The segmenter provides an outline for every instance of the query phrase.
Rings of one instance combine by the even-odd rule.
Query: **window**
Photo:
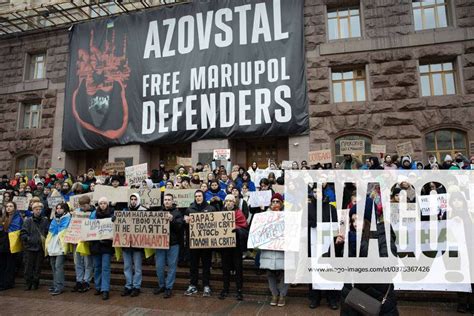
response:
[[[28,58],[28,62],[27,73],[28,75],[26,79],[32,80],[37,79],[44,79],[45,77],[45,68],[46,54],[44,53],[39,53],[37,54],[29,54],[27,60]]]
[[[23,111],[21,123],[20,128],[22,129],[26,129],[39,128],[40,126],[41,105],[35,104],[26,104],[24,105],[23,106]]]
[[[454,69],[452,61],[447,63],[429,64],[420,65],[419,69],[420,73],[420,77],[421,87],[422,96],[427,96],[450,95],[456,93],[454,75]]]
[[[371,138],[361,135],[347,135],[337,138],[335,141],[335,147],[336,161],[341,163],[344,159],[344,155],[341,154],[340,149],[340,141],[343,140],[364,140],[364,145],[365,147],[364,154],[355,155],[363,162],[361,163],[365,163],[365,159],[367,159],[374,155],[371,154]]]
[[[334,40],[339,39],[359,37],[361,36],[360,18],[359,9],[357,8],[343,9],[339,9],[328,12],[328,34],[329,40]]]
[[[25,155],[20,157],[17,160],[17,170],[24,175],[28,176],[29,179],[32,179],[36,171],[37,158],[33,155]]]
[[[332,79],[333,99],[335,103],[343,102],[366,101],[366,93],[365,72],[362,68],[357,70],[332,72]]]
[[[460,152],[466,156],[467,154],[467,142],[465,133],[457,130],[439,130],[426,134],[425,138],[426,152],[427,155],[432,154],[436,156],[439,161],[443,161],[447,154],[451,155],[454,160],[455,153]]]
[[[447,27],[447,8],[445,0],[417,0],[412,2],[415,29],[416,31],[421,30],[438,28]]]

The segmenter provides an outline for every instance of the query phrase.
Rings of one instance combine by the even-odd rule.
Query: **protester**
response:
[[[4,202],[5,207],[0,215],[0,291],[1,291],[13,288],[15,284],[16,264],[18,261],[22,247],[21,245],[20,234],[23,224],[23,220],[19,212],[15,203],[11,201]]]
[[[95,295],[102,295],[103,300],[109,300],[111,264],[111,259],[114,253],[114,249],[112,245],[112,240],[95,240],[90,243],[90,252],[93,257],[94,269]],[[98,202],[98,208],[93,214],[92,219],[99,219],[112,218],[114,210],[109,205],[109,200],[105,197],[101,197]]]
[[[224,248],[221,250],[223,277],[224,288],[219,295],[219,299],[224,299],[229,295],[230,279],[230,273],[232,265],[235,269],[235,275],[237,292],[236,299],[242,301],[243,297],[242,289],[243,285],[242,248],[240,247],[246,247],[246,239],[241,237],[246,235],[248,238],[247,222],[241,210],[236,207],[235,202],[235,197],[232,195],[227,195],[224,201],[225,207],[225,211],[231,211],[235,212],[235,228],[237,243],[236,247],[230,248]],[[245,241],[241,241],[242,238]]]
[[[141,291],[142,277],[142,269],[143,249],[131,247],[122,248],[124,267],[124,272],[126,284],[122,293],[121,292],[121,296],[129,296],[134,297],[139,296]],[[140,204],[141,202],[140,196],[137,192],[130,195],[128,208],[124,209],[124,211],[147,211],[148,209]]]
[[[157,249],[155,254],[156,264],[156,270],[159,286],[158,294],[164,292],[164,298],[170,298],[172,295],[172,291],[176,277],[176,273],[179,251],[179,239],[183,232],[182,230],[184,222],[183,217],[181,213],[174,204],[174,198],[172,194],[165,194],[163,204],[163,211],[167,212],[167,217],[170,222],[170,226],[169,249]],[[167,275],[165,280],[165,264],[168,268]]]
[[[25,290],[37,290],[39,286],[39,281],[41,273],[41,268],[45,253],[44,246],[45,248],[44,241],[48,231],[49,223],[47,218],[41,215],[44,206],[40,202],[33,203],[33,216],[26,219],[21,230],[21,238],[23,245],[24,251],[25,271],[24,269],[25,284]]]
[[[64,242],[64,237],[71,220],[71,216],[69,212],[69,207],[67,203],[60,203],[55,208],[54,217],[51,222],[45,244],[46,250],[49,257],[53,275],[53,286],[49,288],[50,294],[53,296],[59,295],[63,293],[65,280],[64,271],[64,267],[66,256],[68,252],[68,244]]]
[[[190,249],[190,284],[184,295],[189,296],[198,293],[199,262],[202,262],[202,274],[203,296],[207,297],[211,296],[210,279],[212,256],[212,249]],[[217,210],[212,206],[207,204],[204,199],[203,191],[197,190],[194,195],[194,201],[186,211],[184,218],[184,220],[187,224],[191,223],[191,219],[190,214],[214,211]]]
[[[224,191],[221,188],[218,181],[216,180],[211,180],[209,184],[209,188],[206,192],[205,194],[205,198],[206,202],[209,202],[212,198],[216,196],[220,198],[222,200],[224,200],[226,195]]]
[[[269,288],[272,294],[272,298],[270,304],[272,306],[282,307],[286,305],[286,296],[289,288],[289,284],[285,283],[284,272],[284,251],[262,250],[260,258],[260,269],[265,269],[266,271]],[[283,198],[280,193],[276,193],[272,196],[271,205],[266,212],[278,212],[283,211]]]

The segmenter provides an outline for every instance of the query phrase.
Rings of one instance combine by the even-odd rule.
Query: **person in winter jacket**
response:
[[[67,252],[68,244],[64,242],[64,237],[71,220],[71,216],[69,212],[69,207],[67,203],[61,203],[56,206],[54,216],[50,224],[48,233],[45,245],[47,253],[50,258],[50,263],[53,275],[53,285],[49,290],[52,296],[60,295],[63,291],[65,278],[64,273],[64,265]]]
[[[237,300],[243,300],[243,295],[242,291],[243,283],[242,250],[242,246],[246,245],[246,240],[244,245],[239,240],[239,230],[244,230],[243,233],[247,232],[247,236],[248,238],[248,231],[247,231],[248,225],[245,217],[241,210],[236,207],[235,202],[235,197],[230,194],[225,197],[224,204],[224,211],[235,211],[235,227],[237,243],[236,247],[230,248],[223,248],[221,252],[222,261],[223,279],[224,287],[219,296],[219,299],[224,299],[229,295],[230,279],[230,273],[232,265],[235,269],[235,273],[237,292]]]
[[[431,153],[428,157],[428,162],[424,167],[425,170],[435,170],[442,169],[437,161],[437,160],[436,156],[432,154]]]
[[[238,178],[236,182],[236,187],[240,190],[242,189],[242,185],[245,184],[247,184],[248,190],[251,191],[256,191],[255,185],[253,181],[251,179],[250,175],[247,171],[242,174],[241,178]]]
[[[164,298],[170,298],[172,295],[172,290],[175,282],[179,251],[179,239],[183,234],[184,219],[181,213],[174,204],[174,198],[172,194],[164,194],[163,211],[167,213],[168,220],[170,221],[170,228],[169,249],[157,249],[155,254],[156,264],[156,270],[159,286],[158,292],[164,292]],[[167,276],[165,280],[165,265],[168,267]]]
[[[257,162],[254,161],[250,167],[248,168],[247,172],[249,173],[251,181],[255,183],[256,177],[256,172],[259,170]]]
[[[199,263],[202,262],[202,274],[203,296],[207,297],[211,295],[210,281],[210,274],[212,259],[212,249],[208,248],[209,249],[190,249],[190,284],[184,295],[189,296],[197,293],[198,291]],[[197,190],[194,195],[194,201],[186,211],[184,218],[185,223],[188,224],[193,220],[190,214],[211,212],[216,210],[214,207],[205,202],[203,193],[201,190]]]
[[[342,163],[341,164],[341,169],[347,170],[354,169],[360,169],[362,165],[362,162],[353,154],[351,155],[344,155],[344,159]]]
[[[241,210],[244,215],[247,220],[249,216],[249,207],[247,202],[243,197],[239,189],[237,188],[233,188],[231,193],[236,199],[236,206]]]
[[[374,156],[369,158],[370,163],[369,170],[382,170],[384,169],[380,164],[378,157],[377,157]]]
[[[63,182],[61,186],[61,194],[66,202],[69,202],[70,197],[74,195],[74,193],[71,189],[71,184],[70,186],[69,182]]]
[[[411,157],[408,155],[403,157],[402,157],[401,161],[401,165],[399,169],[409,170],[414,169],[416,169],[416,164],[413,164]]]
[[[76,279],[76,284],[72,291],[81,293],[86,292],[90,289],[90,283],[92,279],[93,266],[92,257],[90,256],[89,243],[80,241],[73,249],[74,254],[74,258]],[[81,196],[79,199],[79,209],[76,211],[78,215],[92,219],[94,215],[92,214],[95,210],[91,203],[90,196]]]
[[[94,266],[94,271],[95,295],[102,295],[102,300],[108,300],[109,298],[110,285],[111,259],[114,253],[114,249],[112,245],[112,240],[105,239],[107,240],[95,240],[90,243],[90,251],[93,258]],[[114,210],[109,205],[109,200],[105,197],[101,197],[98,202],[98,207],[93,215],[93,219],[101,219],[112,218]]]
[[[21,230],[21,234],[20,234],[23,245],[25,266],[24,274],[26,286],[24,290],[38,289],[41,272],[41,267],[44,256],[44,246],[43,241],[46,237],[48,231],[49,223],[47,218],[41,215],[44,206],[38,202],[33,205],[33,216],[26,219]]]
[[[19,243],[16,245],[11,243],[9,236],[12,235],[19,237],[21,229],[23,224],[23,220],[20,213],[17,209],[16,203],[9,201],[4,204],[5,206],[0,215],[0,291],[1,291],[13,288],[15,284],[16,264],[19,258],[21,249]]]
[[[391,156],[390,155],[386,155],[384,159],[383,169],[388,170],[394,170],[398,169],[398,167],[393,161]]]
[[[121,296],[130,296],[135,297],[139,295],[141,290],[142,278],[142,265],[143,249],[129,247],[127,248],[122,248],[123,257],[124,265],[124,272],[126,283],[123,291]],[[140,204],[141,202],[140,196],[137,192],[130,195],[128,208],[124,209],[124,211],[148,211],[148,209]]]
[[[262,250],[260,258],[260,269],[265,269],[266,271],[269,288],[272,294],[272,298],[270,304],[272,306],[284,307],[286,303],[286,297],[289,286],[284,280],[284,251]],[[280,193],[276,193],[272,196],[270,208],[266,212],[279,212],[283,211],[283,198]]]
[[[221,188],[218,181],[216,180],[211,180],[209,185],[209,189],[207,190],[205,194],[205,198],[206,202],[208,202],[215,196],[219,197],[222,201],[224,200],[226,195],[224,191]]]

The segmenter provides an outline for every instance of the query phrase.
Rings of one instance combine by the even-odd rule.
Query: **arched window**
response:
[[[33,177],[36,172],[37,164],[37,160],[36,156],[32,155],[23,155],[25,156],[18,157],[17,160],[16,164],[17,168],[16,169],[24,175],[28,176],[29,179],[33,178]]]
[[[439,161],[443,161],[447,154],[451,155],[454,158],[455,153],[460,152],[466,156],[467,154],[467,141],[465,133],[461,131],[457,130],[443,129],[444,130],[439,130],[428,133],[425,137],[426,151],[426,155],[432,154],[436,156]]]
[[[344,156],[340,151],[340,144],[341,140],[364,140],[365,144],[365,147],[364,154],[356,154],[357,157],[364,163],[366,159],[372,156],[371,151],[371,138],[361,135],[347,135],[340,137],[335,140],[335,147],[336,161],[338,162],[342,162],[344,158]]]

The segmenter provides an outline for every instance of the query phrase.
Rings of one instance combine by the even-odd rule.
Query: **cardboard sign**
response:
[[[169,242],[170,222],[167,217],[168,212],[142,211],[116,211],[114,214],[116,217],[114,224],[113,243],[113,247],[131,247],[157,249],[169,249]]]
[[[76,244],[81,241],[87,241],[113,239],[113,224],[111,218],[101,219],[92,219],[74,216],[73,216],[65,234],[65,242],[70,243]]]
[[[91,205],[95,205],[97,202],[97,200],[95,200],[92,192],[83,194],[77,195],[75,195],[70,197],[69,202],[71,205],[73,210],[79,209],[80,205],[79,206],[79,201],[80,197],[85,196],[89,196],[91,200]]]
[[[206,181],[207,183],[207,176],[209,172],[198,172],[200,180],[202,181]]]
[[[284,251],[284,237],[285,225],[284,218],[285,212],[280,212],[267,211],[262,213],[258,213],[253,216],[249,234],[247,247],[253,249],[257,248],[263,250],[269,250]]]
[[[213,152],[213,159],[218,160],[226,160],[230,159],[231,150],[229,149],[214,149]]]
[[[148,166],[147,168],[147,163],[143,163],[145,164],[136,165],[128,167],[125,167],[125,171],[126,181],[129,186],[136,185],[141,185],[142,181],[147,179],[148,177],[147,172]]]
[[[268,178],[268,176],[271,172],[272,173],[275,175],[275,179],[277,179],[281,176],[283,171],[281,170],[277,170],[261,169],[257,169],[255,173],[255,180],[254,182],[255,186],[259,187],[260,185],[260,180],[264,178]]]
[[[129,189],[128,193],[128,197],[130,197],[132,193],[138,193],[140,196],[141,201],[140,204],[148,208],[152,207],[161,206],[161,189],[157,188],[152,189],[146,188],[141,188],[139,189]]]
[[[51,209],[55,209],[55,208],[58,204],[66,202],[62,196],[56,196],[54,197],[52,196],[47,198],[48,206]]]
[[[47,171],[47,173],[51,175],[54,174],[60,173],[62,169],[60,168],[49,168]]]
[[[183,166],[192,166],[192,158],[188,157],[190,158],[184,157],[177,157],[177,164]]]
[[[421,214],[423,216],[437,215],[441,215],[447,212],[447,194],[429,194],[431,195],[419,196],[418,198]]]
[[[103,185],[96,185],[93,194],[94,200],[98,201],[101,197],[105,197],[107,198],[109,202],[128,202],[130,196],[128,187],[118,186],[120,187],[115,188],[111,186]]]
[[[110,175],[112,172],[114,170],[118,172],[124,172],[126,166],[124,161],[119,161],[115,162],[108,162],[103,165],[102,170],[104,172]]]
[[[323,164],[328,163],[332,163],[332,157],[331,150],[329,149],[323,149],[325,150],[312,151],[308,152],[308,163],[309,165],[313,165],[318,163]]]
[[[272,187],[271,187],[275,193],[281,193],[279,194],[284,195],[285,191],[285,186],[283,185],[272,185]]]
[[[271,190],[268,190],[264,191],[260,191],[248,192],[249,194],[249,198],[248,202],[252,207],[256,207],[263,206],[265,207],[270,205],[271,202],[272,192]]]
[[[231,211],[226,211],[224,212],[208,212],[194,213],[190,214],[191,220],[189,227],[189,235],[190,249],[224,248],[236,247],[236,233],[231,231],[235,228],[235,212]]]
[[[26,196],[14,196],[12,200],[14,202],[17,204],[17,209],[20,210],[28,210],[29,206],[30,198]]]
[[[291,161],[283,160],[281,164],[281,169],[286,170],[290,170],[292,169],[293,161]]]
[[[396,145],[397,154],[401,156],[410,155],[412,155],[414,151],[413,146],[411,141],[406,142],[402,143]]]
[[[371,144],[371,152],[374,153],[381,153],[385,154],[386,152],[386,145],[381,145]]]
[[[196,190],[197,189],[167,189],[166,191],[165,189],[165,194],[172,194],[174,197],[174,201],[176,205],[176,207],[181,208],[187,208],[191,205],[190,204],[194,202],[194,194]]]
[[[343,155],[349,155],[354,154],[358,155],[366,153],[365,152],[365,141],[363,140],[340,140],[340,154]]]

